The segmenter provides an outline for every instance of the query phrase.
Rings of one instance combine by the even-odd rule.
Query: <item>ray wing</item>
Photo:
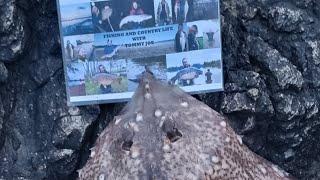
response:
[[[245,146],[242,143],[241,137],[236,134],[227,123],[223,117],[203,103],[188,95],[178,88],[173,86],[165,85],[161,82],[155,80],[151,74],[146,72],[132,100],[114,120],[102,133],[98,139],[95,146],[92,150],[92,155],[84,168],[78,172],[80,179],[97,179],[101,180],[112,179],[175,179],[183,180],[202,179],[275,179],[289,179],[286,173],[267,161],[253,153]]]

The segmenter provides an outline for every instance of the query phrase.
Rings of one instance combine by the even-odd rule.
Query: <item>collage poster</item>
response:
[[[69,105],[82,105],[108,103],[126,101],[130,100],[141,79],[142,74],[146,71],[151,71],[157,79],[180,87],[187,92],[194,94],[208,92],[223,91],[223,77],[221,53],[221,32],[220,23],[219,0],[76,0],[57,0],[59,12],[60,27],[68,100]]]

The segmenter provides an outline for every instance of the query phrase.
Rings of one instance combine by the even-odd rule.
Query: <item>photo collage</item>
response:
[[[77,0],[58,0],[61,36],[63,41],[62,46],[68,97],[70,105],[79,105],[125,101],[129,100],[137,87],[142,76],[145,71],[151,71],[159,80],[180,86],[184,90],[191,93],[219,91],[223,90],[223,82],[221,52],[221,38],[219,0]]]

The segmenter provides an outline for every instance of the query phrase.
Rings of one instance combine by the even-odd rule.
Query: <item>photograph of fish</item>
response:
[[[188,53],[184,52],[175,54],[169,54],[166,56],[167,72],[167,77],[170,84],[175,84],[183,87],[185,86],[208,85],[215,83],[222,84],[222,74],[221,55],[220,48],[215,49],[208,49],[189,52]],[[213,89],[209,85],[208,89]]]
[[[176,23],[183,23],[187,22],[200,20],[217,19],[219,18],[219,1],[217,0],[172,0],[173,18],[173,22]]]
[[[127,65],[128,85],[128,91],[130,92],[134,92],[138,86],[141,79],[146,72],[151,72],[154,76],[157,79],[163,81],[167,81],[166,68],[166,56],[164,55],[162,56],[161,56],[145,58],[132,59],[128,60]]]
[[[155,19],[154,12],[153,1],[147,0],[108,0],[110,1],[105,1],[91,2],[92,20],[93,20],[94,30],[97,33],[109,32],[113,32],[121,30],[126,30],[146,28],[155,26]]]
[[[127,68],[126,69],[127,64],[126,60],[114,60],[110,61],[101,61],[97,63],[96,61],[89,62],[90,70],[87,70],[85,74],[85,84],[86,94],[89,95],[95,95],[104,94],[117,93],[126,92],[128,89]]]
[[[60,6],[61,16],[62,32],[64,36],[76,35],[85,34],[89,34],[94,32],[93,29],[92,17],[91,12],[91,7],[89,2],[85,3],[71,4],[62,5]]]
[[[68,36],[64,37],[64,50],[65,60],[68,64],[70,62],[84,61],[88,61],[93,60],[94,50],[93,43],[94,39],[94,35],[92,34],[85,34],[87,35],[82,35]]]
[[[172,18],[172,0],[154,0],[154,7],[155,13],[153,13],[157,16],[155,16],[156,26],[160,26],[172,24],[173,23]]]
[[[68,89],[69,96],[73,97],[80,96],[84,96],[86,95],[85,86],[85,69],[83,63],[84,62],[76,62],[72,63],[69,63],[67,66],[67,73],[66,77],[67,81]]]

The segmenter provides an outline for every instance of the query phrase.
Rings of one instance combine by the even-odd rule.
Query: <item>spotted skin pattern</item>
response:
[[[249,150],[242,142],[241,137],[236,134],[221,115],[203,103],[188,95],[176,87],[163,84],[153,79],[152,75],[147,73],[142,80],[131,102],[127,105],[119,116],[115,117],[113,122],[101,133],[95,145],[91,151],[91,156],[87,163],[79,172],[79,180],[86,180],[199,180],[282,180],[291,179],[286,172]]]

